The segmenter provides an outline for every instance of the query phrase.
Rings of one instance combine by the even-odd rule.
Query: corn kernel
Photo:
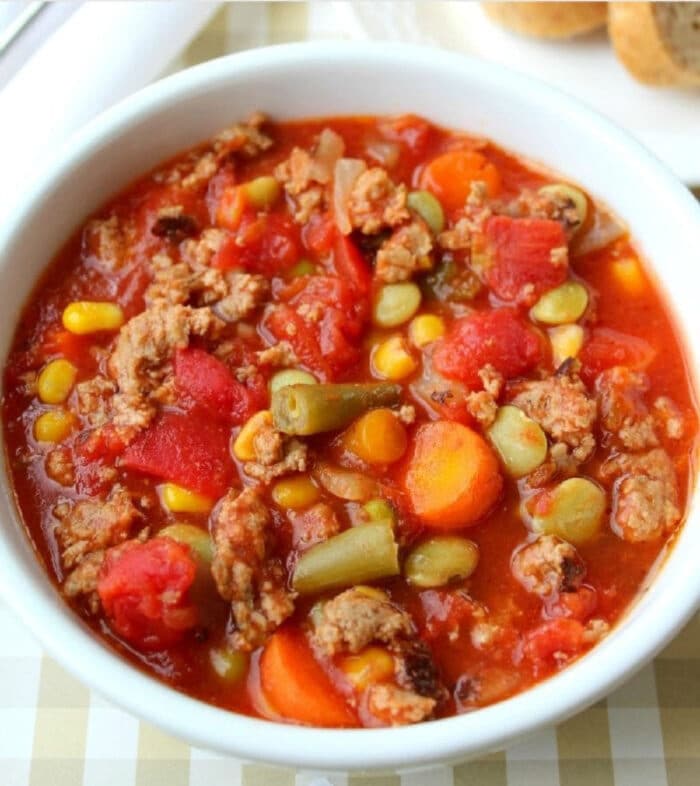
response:
[[[37,381],[37,391],[41,402],[49,404],[58,404],[64,402],[70,393],[76,379],[77,369],[72,363],[64,359],[57,359],[50,362],[42,369]]]
[[[287,478],[276,483],[272,489],[271,495],[274,502],[282,508],[295,510],[299,510],[308,507],[317,501],[320,496],[320,491],[308,475],[298,475],[298,476]]]
[[[37,441],[55,443],[62,442],[71,432],[75,422],[71,413],[61,409],[55,409],[44,412],[38,417],[34,423],[34,436]]]
[[[209,498],[173,483],[165,483],[161,488],[161,498],[165,507],[172,512],[195,513],[208,513],[213,506],[214,502]]]
[[[245,674],[247,670],[249,661],[248,656],[244,653],[230,650],[226,648],[212,648],[209,653],[211,666],[219,677],[230,683],[239,681]]]
[[[255,437],[261,429],[272,425],[272,413],[268,410],[263,410],[258,412],[254,415],[244,424],[234,442],[233,447],[233,453],[236,458],[241,461],[253,461],[256,457],[254,442]]]
[[[376,348],[372,356],[372,363],[374,371],[381,377],[392,380],[398,380],[403,379],[415,371],[417,367],[417,362],[410,352],[404,338],[400,336],[393,336],[385,341]]]
[[[386,500],[379,498],[375,498],[365,503],[363,507],[369,521],[388,521],[395,525],[396,516],[393,508]]]
[[[345,657],[341,664],[341,668],[349,680],[357,690],[362,690],[370,685],[389,680],[394,674],[394,659],[386,650],[379,647],[369,647],[355,655]]]
[[[278,200],[281,194],[281,187],[277,180],[272,176],[262,176],[249,181],[244,187],[248,201],[255,209],[262,209],[270,207]]]
[[[414,318],[411,322],[408,329],[409,337],[414,346],[421,348],[433,342],[441,337],[445,334],[445,322],[441,317],[431,314],[424,314]]]
[[[579,325],[573,324],[566,324],[551,328],[548,330],[552,351],[553,364],[556,369],[568,358],[577,358],[583,344],[584,334],[583,328]]]
[[[63,311],[62,321],[65,328],[74,334],[83,335],[101,331],[109,331],[116,330],[121,327],[125,320],[123,312],[120,306],[114,303],[107,302],[79,301],[70,303]]]
[[[642,294],[646,288],[646,283],[640,267],[636,259],[632,258],[626,258],[611,262],[611,271],[616,281],[625,291],[629,296],[637,296]]]

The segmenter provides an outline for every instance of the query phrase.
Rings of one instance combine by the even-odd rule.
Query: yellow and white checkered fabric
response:
[[[547,729],[511,749],[456,766],[410,774],[381,776],[331,775],[250,764],[191,747],[120,710],[88,690],[45,655],[30,634],[0,604],[0,786],[700,786],[700,614],[656,660],[610,697],[556,728]],[[261,45],[313,38],[330,38],[346,36],[343,3],[318,2],[232,3],[223,8],[168,72],[227,53]]]
[[[73,678],[44,654],[32,636],[0,605],[0,786],[697,786],[700,782],[700,614],[689,624],[676,640],[650,665],[605,700],[555,728],[546,729],[513,748],[453,767],[444,767],[418,773],[375,777],[327,775],[248,764],[186,745],[104,701]]]

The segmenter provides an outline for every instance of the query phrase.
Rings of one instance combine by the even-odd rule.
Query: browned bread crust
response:
[[[505,27],[520,34],[534,37],[554,39],[567,38],[590,32],[604,25],[606,20],[606,2],[486,2],[481,5],[490,18]]]
[[[608,28],[610,37],[618,57],[633,76],[641,82],[651,85],[680,86],[700,86],[700,2],[611,2],[609,6]]]

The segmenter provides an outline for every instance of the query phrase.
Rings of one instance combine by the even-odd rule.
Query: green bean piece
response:
[[[271,410],[275,427],[285,433],[295,435],[310,435],[344,428],[358,416],[373,408],[395,406],[400,402],[401,389],[399,385],[388,383],[364,383],[360,384],[321,384],[285,386],[273,392],[271,398]]]
[[[292,587],[302,595],[319,593],[398,575],[399,571],[398,548],[391,525],[387,522],[371,522],[347,530],[313,547],[303,554],[296,566],[292,579]]]
[[[248,658],[245,653],[234,651],[227,648],[212,648],[209,653],[210,657],[210,662],[215,672],[223,679],[227,682],[236,682],[243,678],[246,672],[248,665]]]
[[[436,235],[443,231],[445,224],[444,212],[440,203],[434,195],[427,191],[414,191],[409,193],[407,200],[408,207],[420,216],[428,225]]]
[[[468,578],[477,567],[479,555],[478,547],[473,541],[457,536],[436,536],[424,541],[413,549],[404,563],[404,573],[408,582],[416,587],[429,588],[443,586],[454,580]]]
[[[168,537],[179,543],[189,546],[201,562],[210,565],[213,559],[213,544],[209,533],[199,527],[190,524],[180,523],[176,523],[167,526],[158,532],[158,536]]]
[[[314,474],[319,483],[331,494],[341,499],[358,502],[363,502],[374,496],[377,492],[377,485],[374,479],[360,472],[339,467],[324,463],[317,463]]]

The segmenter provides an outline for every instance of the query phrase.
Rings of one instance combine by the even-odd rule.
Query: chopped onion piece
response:
[[[601,210],[595,210],[593,222],[590,228],[582,233],[579,239],[573,244],[572,255],[579,256],[603,249],[611,243],[625,235],[627,231],[625,227],[608,213]]]
[[[322,463],[316,467],[315,476],[319,483],[331,494],[341,499],[352,501],[367,501],[377,494],[377,486],[375,480],[361,473],[334,466],[326,463]]]
[[[398,144],[394,142],[384,141],[375,141],[369,143],[366,149],[367,155],[376,161],[382,166],[388,168],[394,167],[398,162],[400,154],[400,148]]]
[[[342,137],[330,129],[325,128],[320,134],[310,169],[309,174],[310,179],[323,184],[329,183],[333,175],[336,163],[342,156],[345,149],[345,145]]]
[[[336,162],[334,180],[333,205],[336,223],[340,231],[344,234],[349,234],[352,230],[348,210],[348,204],[353,185],[357,179],[367,168],[366,163],[359,159],[341,158]]]

